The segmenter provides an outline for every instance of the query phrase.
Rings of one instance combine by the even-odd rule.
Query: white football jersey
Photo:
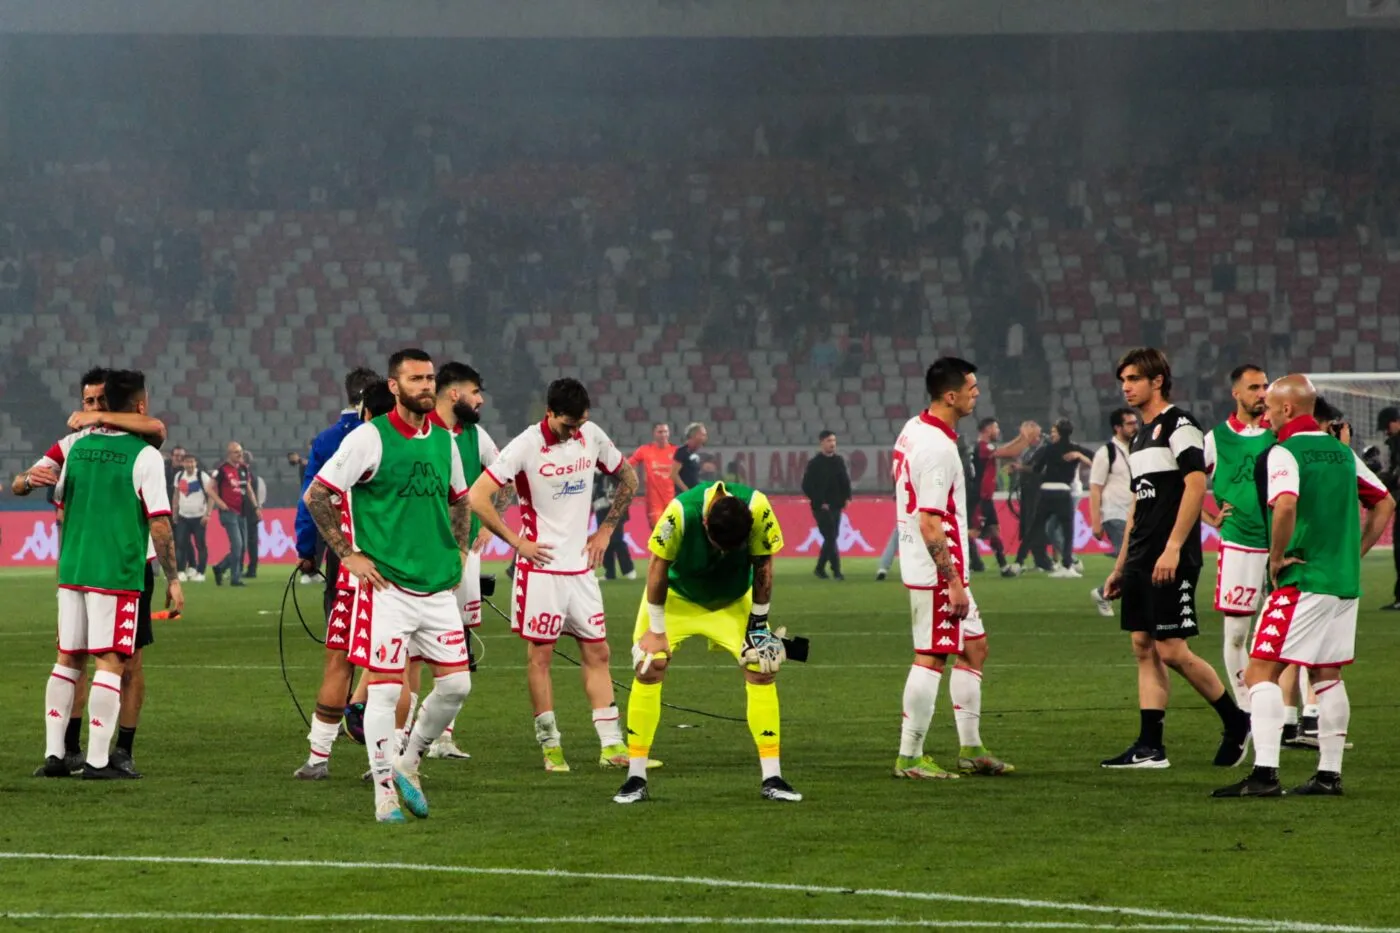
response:
[[[603,430],[587,421],[573,438],[561,442],[543,421],[525,430],[502,449],[496,461],[485,470],[500,485],[513,482],[521,505],[522,537],[551,546],[552,560],[541,572],[559,574],[580,574],[590,572],[584,552],[591,524],[594,476],[596,468],[610,474],[619,470],[624,458]]]
[[[965,585],[969,582],[963,543],[968,541],[964,465],[957,446],[957,435],[951,427],[925,411],[907,422],[896,442],[893,453],[893,466],[900,549],[899,555],[902,579],[907,588],[935,588],[940,583],[937,569],[925,545],[919,526],[919,513],[930,513],[942,517],[944,533],[948,540],[953,562]]]

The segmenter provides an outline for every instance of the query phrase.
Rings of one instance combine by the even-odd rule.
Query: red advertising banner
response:
[[[52,511],[0,512],[0,567],[38,567],[55,564],[58,552],[58,536]],[[860,497],[842,515],[838,543],[843,556],[878,556],[883,552],[895,525],[894,503],[887,497]],[[783,556],[816,558],[822,540],[807,501],[797,496],[778,496],[771,498],[787,540]],[[271,563],[289,563],[295,560],[294,509],[277,509],[264,512],[259,531],[259,560]],[[1075,553],[1109,553],[1108,543],[1094,539],[1089,530],[1087,501],[1080,501],[1075,533]],[[643,557],[649,533],[641,506],[633,506],[626,528],[625,536],[633,556]],[[998,502],[1002,532],[1007,549],[1014,551],[1019,543],[1019,522],[1003,500]],[[207,530],[211,562],[227,554],[227,539],[219,522],[211,521]],[[506,560],[510,553],[503,543],[494,539],[485,552],[486,559]],[[1218,533],[1203,526],[1203,544],[1207,550],[1218,550]],[[1391,531],[1387,531],[1380,544],[1391,544]],[[506,518],[514,526],[517,517],[513,509]],[[984,554],[990,552],[985,542],[978,542]]]

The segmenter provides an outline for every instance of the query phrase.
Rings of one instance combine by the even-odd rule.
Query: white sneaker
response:
[[[1059,565],[1049,572],[1046,576],[1051,579],[1074,579],[1079,577],[1080,575],[1074,572],[1072,568],[1066,567]]]
[[[635,569],[623,575],[623,579],[630,580],[637,580],[637,573]]]
[[[190,575],[188,571],[181,570],[177,572],[177,577],[180,582],[188,582]]]
[[[1103,596],[1100,588],[1096,587],[1089,592],[1094,602],[1098,612],[1103,617],[1110,618],[1114,616],[1114,612],[1111,602]]]
[[[302,585],[310,585],[316,583],[316,577],[309,574],[302,574],[299,579],[299,583]]]
[[[1019,563],[1012,563],[1002,570],[1003,576],[1010,577],[1020,577],[1025,571],[1024,565]]]
[[[1081,560],[1077,558],[1073,560],[1071,567],[1077,573],[1082,576],[1084,571],[1084,566]]]
[[[193,582],[200,583],[205,582],[205,575],[202,573],[196,572],[189,575],[189,582]]]
[[[466,760],[471,758],[470,754],[457,747],[452,737],[443,736],[433,742],[426,752],[426,758],[435,759]]]

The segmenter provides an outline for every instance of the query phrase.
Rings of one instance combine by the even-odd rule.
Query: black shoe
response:
[[[353,703],[347,705],[344,710],[344,720],[346,734],[358,744],[363,745],[365,741],[364,736],[364,717],[365,703]]]
[[[223,580],[224,570],[219,565],[214,565],[213,570],[216,586],[223,586]]]
[[[256,571],[246,571],[243,575],[242,579],[246,580],[249,579],[256,579],[257,577]]]
[[[814,570],[814,574],[818,579],[822,579],[824,580],[829,578],[825,570],[819,569]]]
[[[109,768],[123,772],[130,779],[141,779],[144,775],[135,769],[131,753],[120,747],[112,751],[109,760]]]
[[[1393,602],[1383,605],[1378,608],[1382,611],[1400,611],[1400,599],[1398,599]]]
[[[833,575],[833,579],[836,581],[844,582],[845,578],[843,574],[839,572],[835,572]]]
[[[1239,782],[1213,791],[1211,797],[1216,798],[1265,797],[1284,797],[1284,791],[1278,779],[1276,771],[1264,772],[1257,768],[1248,776]]]
[[[1288,748],[1299,749],[1311,747],[1303,741],[1298,724],[1286,724],[1283,729],[1281,741],[1282,747]]]
[[[230,582],[230,587],[245,587],[247,584],[241,581],[235,582]]]
[[[613,802],[620,804],[629,804],[646,801],[649,797],[647,780],[643,777],[629,776],[613,798]]]
[[[780,776],[774,776],[763,781],[761,789],[761,795],[764,799],[783,802],[799,802],[803,799],[802,795],[793,788]]]
[[[76,751],[66,752],[63,758],[64,763],[68,768],[71,775],[77,775],[81,773],[85,760],[85,754],[80,750]]]
[[[1316,740],[1318,735],[1318,716],[1305,716],[1301,718],[1300,729],[1300,733],[1301,737]]]
[[[1251,737],[1249,721],[1246,717],[1239,725],[1228,729],[1223,732],[1221,742],[1212,764],[1218,767],[1232,768],[1237,766],[1244,761],[1248,753]]]
[[[106,766],[98,769],[85,762],[82,773],[82,778],[86,780],[130,780],[140,778],[139,774],[133,771],[129,773],[116,768],[110,763]]]
[[[1341,774],[1333,772],[1317,772],[1303,784],[1288,791],[1288,795],[1317,796],[1344,796]]]
[[[1164,748],[1154,748],[1143,745],[1135,744],[1120,755],[1112,758],[1106,759],[1101,762],[1101,767],[1111,769],[1165,769],[1171,767]]]
[[[57,756],[47,756],[43,764],[33,772],[33,777],[52,778],[63,778],[70,777],[73,773],[70,769],[65,758],[61,758]]]
[[[876,581],[884,581],[888,575],[888,571],[883,569],[878,569],[875,577]]]

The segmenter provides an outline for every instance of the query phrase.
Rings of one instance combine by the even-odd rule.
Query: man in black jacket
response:
[[[1378,413],[1377,429],[1383,433],[1388,454],[1386,468],[1380,475],[1393,495],[1400,495],[1400,407],[1388,406]],[[1392,544],[1396,575],[1396,580],[1393,592],[1393,600],[1380,608],[1390,611],[1400,611],[1400,544]],[[1392,530],[1393,537],[1400,528],[1399,519]]]
[[[844,459],[836,453],[837,439],[833,431],[823,430],[819,436],[819,453],[808,461],[802,484],[803,493],[809,500],[823,543],[815,574],[818,578],[827,579],[826,565],[830,564],[833,578],[843,580],[838,542],[842,510],[851,499],[851,482]]]

